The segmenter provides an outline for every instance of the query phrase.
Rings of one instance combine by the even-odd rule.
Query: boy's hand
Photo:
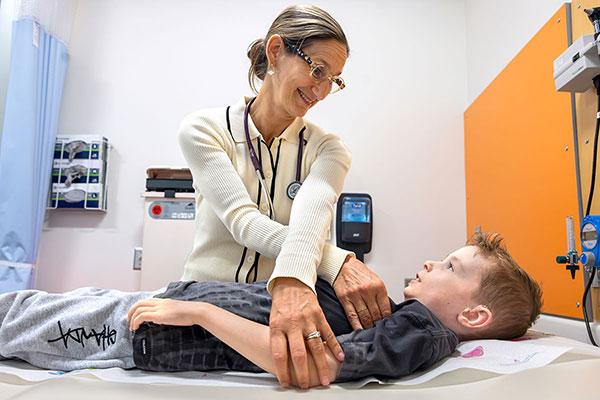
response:
[[[333,284],[333,288],[343,307],[353,329],[368,328],[372,327],[374,322],[384,317],[391,315],[391,308],[386,287],[381,279],[363,263],[354,257],[349,257],[346,260]]]
[[[136,331],[143,322],[152,322],[163,325],[180,326],[191,326],[196,324],[202,303],[189,301],[181,301],[169,299],[152,298],[139,301],[132,306],[128,313],[128,319],[131,331]]]

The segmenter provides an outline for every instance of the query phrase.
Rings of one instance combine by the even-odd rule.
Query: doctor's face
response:
[[[484,268],[488,265],[488,261],[478,253],[476,246],[465,246],[448,255],[443,261],[426,261],[422,269],[404,290],[405,299],[415,298],[428,308],[443,322],[455,319],[461,311],[468,307],[473,307],[479,304],[476,299],[480,286]]]
[[[330,92],[333,84],[326,78],[319,82],[311,74],[311,67],[300,55],[285,49],[275,68],[275,73],[272,77],[273,81],[274,97],[278,105],[291,117],[301,117],[319,101],[324,99]],[[331,39],[315,41],[301,50],[317,65],[324,66],[329,75],[336,76],[341,75],[347,56],[346,47],[338,41]]]

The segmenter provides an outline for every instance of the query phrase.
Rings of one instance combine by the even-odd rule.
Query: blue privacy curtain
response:
[[[35,267],[50,181],[54,144],[57,131],[59,112],[68,60],[66,45],[48,33],[46,29],[33,19],[25,18],[13,22],[10,69],[2,134],[0,144],[0,293],[32,287]]]

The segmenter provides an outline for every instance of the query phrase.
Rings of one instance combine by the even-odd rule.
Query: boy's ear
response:
[[[473,308],[466,308],[457,316],[457,320],[460,325],[466,328],[471,329],[480,329],[488,326],[491,324],[493,317],[492,312],[485,305],[479,305]]]

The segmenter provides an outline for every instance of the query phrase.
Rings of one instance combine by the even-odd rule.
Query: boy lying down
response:
[[[32,290],[21,291],[0,295],[0,355],[4,358],[19,358],[41,368],[63,370],[117,367],[156,371],[211,370],[262,371],[275,372],[270,352],[268,323],[271,301],[265,283],[245,284],[225,282],[173,282],[163,293],[149,292],[126,293],[113,290],[85,288],[62,294],[53,294]],[[429,367],[454,351],[459,341],[486,338],[509,339],[522,336],[539,315],[541,304],[541,290],[537,283],[520,268],[502,245],[500,236],[495,234],[476,234],[466,245],[451,253],[443,261],[427,261],[404,291],[406,300],[399,304],[392,303],[392,315],[376,322],[372,328],[353,331],[332,288],[322,280],[316,286],[320,305],[344,352],[345,360],[340,364],[325,346],[332,381],[340,382],[364,377],[397,378]],[[320,385],[314,363],[310,360],[310,386]],[[323,340],[316,334],[307,336],[306,340]]]

